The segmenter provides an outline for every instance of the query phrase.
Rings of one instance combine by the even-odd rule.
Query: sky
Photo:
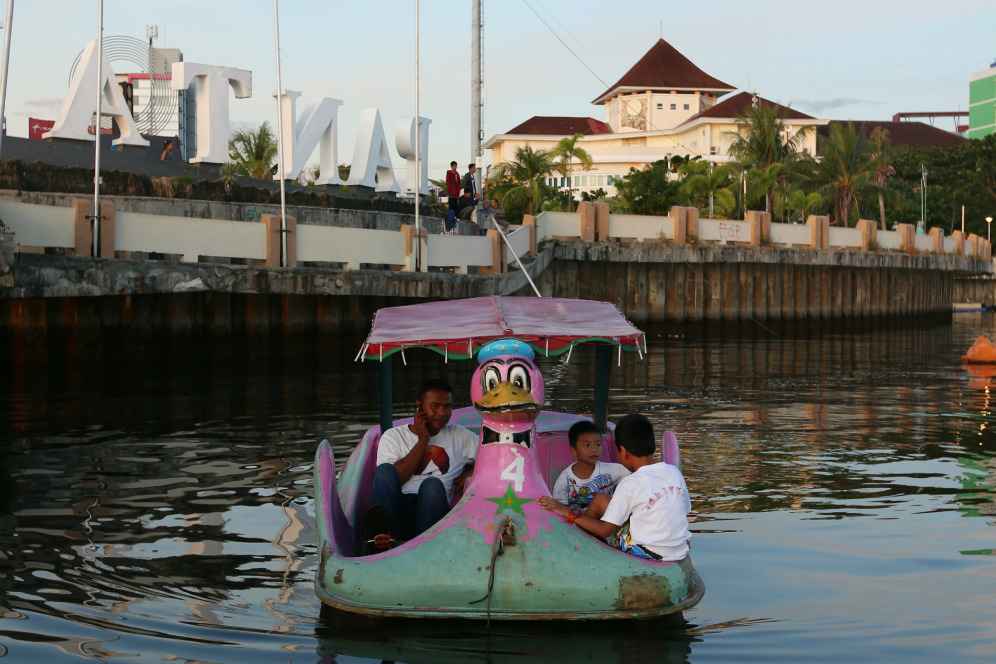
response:
[[[589,102],[620,77],[662,36],[704,70],[723,81],[824,119],[886,119],[900,111],[966,110],[969,77],[996,60],[996,0],[960,0],[952,5],[922,0],[838,0],[820,3],[803,0],[713,0],[707,3],[669,0],[483,0],[484,138],[504,132],[534,115],[579,115],[604,119],[603,108]],[[302,91],[302,99],[332,97],[344,100],[339,117],[339,162],[351,162],[354,132],[362,109],[377,106],[392,144],[395,124],[415,111],[415,0],[280,0],[280,21],[284,88]],[[253,71],[253,98],[231,101],[231,116],[237,129],[276,120],[272,1],[266,0],[105,0],[105,34],[144,38],[146,25],[159,25],[157,46],[181,49],[187,61],[244,68]],[[28,116],[54,119],[67,90],[70,64],[96,32],[96,0],[16,0],[7,105],[8,132],[26,137]],[[431,119],[429,153],[430,177],[442,177],[450,160],[470,161],[471,0],[421,0],[421,114]],[[533,12],[537,12],[585,64],[572,55]],[[952,129],[952,121],[938,120],[938,127]],[[112,63],[119,72],[134,68]]]

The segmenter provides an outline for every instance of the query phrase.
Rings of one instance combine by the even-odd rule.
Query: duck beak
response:
[[[535,402],[530,391],[508,382],[502,382],[486,393],[474,404],[478,409],[484,412],[492,413],[533,412],[538,411],[540,405]]]

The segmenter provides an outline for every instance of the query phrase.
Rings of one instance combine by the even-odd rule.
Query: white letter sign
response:
[[[228,144],[230,137],[230,122],[228,88],[233,87],[236,98],[246,98],[252,95],[251,72],[247,70],[185,62],[177,62],[172,65],[172,89],[185,90],[193,81],[196,104],[196,154],[189,160],[193,163],[224,163],[228,161]]]
[[[343,103],[340,99],[323,98],[316,104],[306,106],[298,119],[295,108],[297,99],[302,93],[295,91],[286,91],[280,98],[284,133],[282,138],[285,167],[285,178],[290,180],[297,179],[304,168],[308,159],[320,141],[320,176],[315,184],[341,184],[337,167],[338,158],[337,124],[338,110]],[[279,180],[279,173],[273,177]]]
[[[398,192],[398,186],[380,118],[379,111],[375,108],[364,110],[361,115],[350,173],[347,184],[374,187],[377,192]]]
[[[414,193],[416,187],[415,183],[418,182],[420,194],[428,194],[428,144],[430,119],[421,116],[419,123],[419,168],[416,170],[415,149],[415,118],[410,118],[400,121],[396,129],[396,146],[401,157],[407,161],[407,178],[405,182],[405,193]]]
[[[44,134],[43,139],[54,138],[85,140],[93,140],[99,131],[99,118],[94,123],[94,135],[88,133],[96,109],[96,100],[93,92],[97,82],[96,39],[88,44],[82,55],[71,84],[69,94],[64,100],[60,115],[51,130]],[[115,73],[105,58],[101,66],[102,114],[112,117],[120,132],[120,137],[114,140],[114,145],[148,146],[149,142],[142,137],[127,106],[121,89],[114,80]]]

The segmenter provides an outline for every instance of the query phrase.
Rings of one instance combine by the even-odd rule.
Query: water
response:
[[[547,661],[552,657],[583,661],[841,661],[912,662],[996,660],[996,529],[996,439],[991,430],[991,379],[966,372],[957,359],[977,333],[993,333],[996,320],[987,314],[938,325],[880,324],[868,329],[702,331],[652,330],[649,362],[628,359],[612,380],[612,413],[641,410],[679,435],[695,507],[693,555],[708,589],[703,603],[686,615],[689,625],[494,625],[359,621],[321,614],[311,587],[317,562],[310,488],[315,440],[327,434],[344,453],[375,418],[375,373],[351,363],[358,339],[249,340],[78,338],[55,333],[32,339],[8,339],[0,365],[7,389],[0,395],[0,654],[12,661],[335,662]],[[547,393],[554,409],[589,410],[593,367],[584,354],[576,353],[570,366],[546,365]],[[409,356],[410,368],[396,370],[396,403],[407,402],[420,380],[443,370],[465,401],[470,367]]]

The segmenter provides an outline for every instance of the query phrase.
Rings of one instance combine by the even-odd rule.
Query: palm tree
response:
[[[760,174],[764,184],[763,190],[767,212],[771,213],[772,191],[779,183],[784,186],[784,182],[779,182],[779,177],[784,179],[789,175],[792,165],[799,155],[799,147],[803,139],[803,129],[791,134],[786,128],[776,108],[755,98],[755,102],[738,118],[738,131],[733,134],[735,138],[729,149],[730,154],[737,160],[744,169],[754,171],[754,175]],[[768,169],[775,164],[783,164],[784,168],[777,177],[766,177],[772,174]]]
[[[592,167],[592,159],[589,153],[585,149],[578,146],[576,142],[584,136],[580,133],[577,133],[572,136],[561,139],[552,151],[552,157],[559,158],[560,162],[557,170],[564,175],[568,182],[568,190],[572,204],[573,202],[573,187],[570,179],[571,167],[573,160],[577,159],[580,163],[583,170],[590,170]]]
[[[715,218],[716,203],[718,199],[722,217],[731,214],[735,205],[735,197],[730,187],[733,183],[731,168],[725,165],[717,166],[708,162],[700,161],[690,161],[682,165],[682,171],[686,175],[681,187],[690,201],[696,202],[708,200],[708,218]]]
[[[889,186],[889,178],[894,177],[896,173],[895,167],[893,166],[888,131],[878,126],[871,134],[871,145],[870,166],[872,187],[876,190],[878,198],[881,230],[887,230],[885,203],[885,195]]]
[[[801,189],[795,189],[788,193],[785,206],[790,211],[798,212],[801,216],[801,220],[805,222],[809,214],[816,209],[823,205],[824,200],[822,195],[818,192],[814,191],[808,193]]]
[[[272,175],[272,167],[277,154],[277,145],[275,137],[268,123],[264,122],[256,131],[241,130],[236,132],[229,142],[229,159],[234,165],[234,171],[238,174],[261,180],[270,179]]]
[[[815,178],[831,196],[834,203],[835,217],[838,222],[845,226],[849,225],[850,212],[857,204],[860,191],[867,186],[871,178],[868,145],[863,135],[850,123],[833,123],[830,128],[829,136],[823,147],[822,160],[816,165]]]
[[[527,214],[532,214],[541,209],[544,196],[544,180],[554,169],[554,156],[549,152],[535,149],[528,145],[517,149],[513,161],[499,164],[488,188],[498,197],[503,209],[521,202]]]

